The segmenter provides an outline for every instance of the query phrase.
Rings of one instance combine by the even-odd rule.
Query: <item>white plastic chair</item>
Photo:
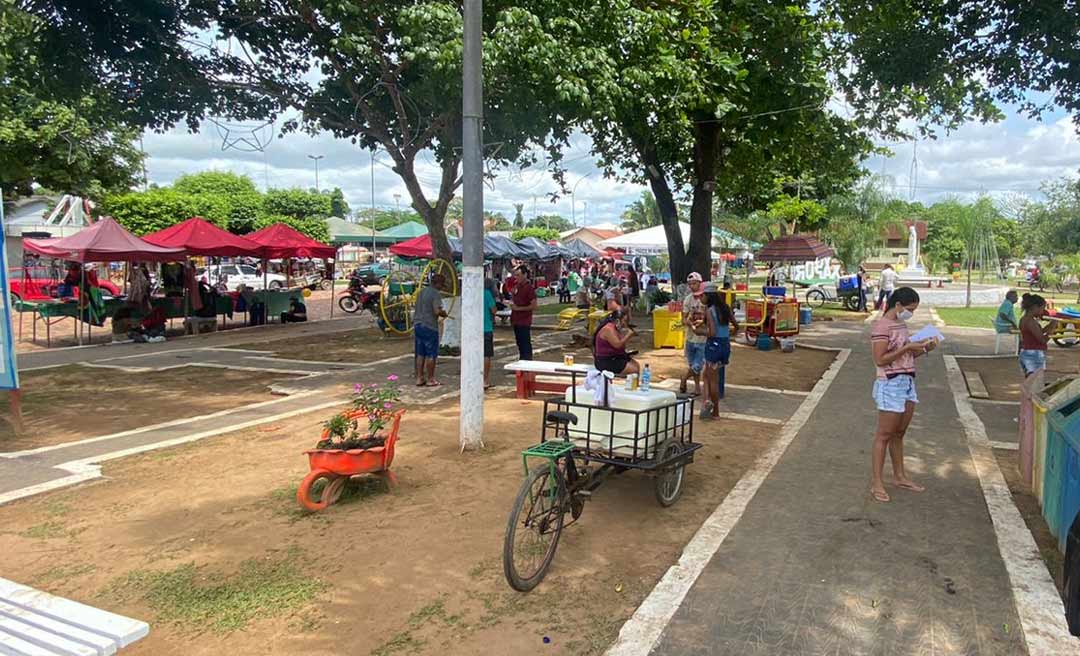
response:
[[[1003,333],[998,331],[994,320],[991,318],[991,323],[995,330],[995,355],[1000,353],[1000,345],[1003,337],[1006,337],[1012,346],[1012,352],[1015,353],[1019,351],[1019,333],[1011,331]]]

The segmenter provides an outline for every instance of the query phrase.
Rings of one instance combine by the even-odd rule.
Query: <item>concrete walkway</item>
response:
[[[875,503],[868,496],[869,463],[876,412],[869,394],[874,374],[865,327],[856,324],[813,337],[815,343],[840,339],[852,350],[828,390],[680,603],[652,653],[667,656],[698,654],[765,655],[840,654],[997,654],[1013,656],[1027,653],[1010,582],[954,401],[940,353],[921,360],[918,377],[921,402],[906,441],[909,472],[929,488],[923,495],[890,488],[891,503]]]

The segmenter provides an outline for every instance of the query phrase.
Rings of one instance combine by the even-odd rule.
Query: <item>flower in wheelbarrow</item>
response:
[[[353,389],[354,393],[358,393],[362,391],[363,387],[363,385],[358,383],[356,385],[355,383]]]
[[[396,381],[400,378],[396,375],[394,374],[390,374],[392,375],[387,376],[387,380],[392,382]]]
[[[390,409],[392,408],[392,404],[388,402],[387,402],[383,404],[383,408],[386,409]]]

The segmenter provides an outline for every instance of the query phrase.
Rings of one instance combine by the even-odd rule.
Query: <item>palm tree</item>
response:
[[[874,177],[853,193],[836,195],[826,200],[827,222],[821,236],[836,250],[837,256],[849,270],[855,269],[881,241],[883,235],[889,227],[902,223],[898,217],[887,211],[890,199],[880,178]]]
[[[621,217],[621,226],[625,232],[631,232],[657,226],[662,224],[660,213],[654,197],[650,191],[643,191],[639,200],[635,201],[627,206]]]
[[[993,234],[993,222],[998,213],[991,199],[983,196],[970,206],[960,206],[953,219],[955,228],[964,245],[964,256],[967,273],[966,298],[965,307],[971,307],[971,281],[973,268],[978,264],[982,273],[990,262],[997,266],[998,261]]]

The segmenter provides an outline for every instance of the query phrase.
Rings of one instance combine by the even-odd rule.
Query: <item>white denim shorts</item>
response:
[[[879,411],[899,413],[905,412],[907,400],[918,404],[918,399],[915,386],[915,377],[901,374],[890,379],[877,379],[874,384],[872,395]]]

